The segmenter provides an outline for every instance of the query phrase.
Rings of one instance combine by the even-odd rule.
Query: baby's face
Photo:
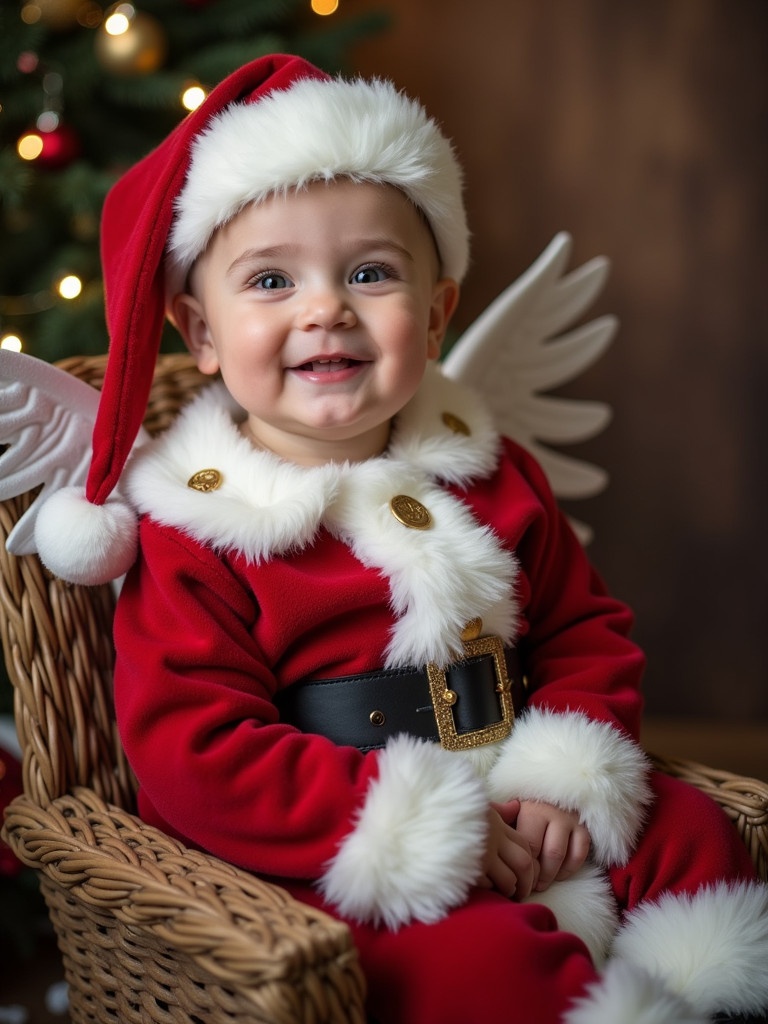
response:
[[[330,184],[320,183],[248,207],[218,232],[191,275],[191,295],[177,297],[174,315],[203,373],[220,372],[231,394],[247,413],[247,433],[256,443],[301,464],[364,459],[385,449],[392,417],[408,402],[418,388],[428,360],[436,358],[459,290],[452,280],[438,280],[436,251],[429,229],[408,199],[395,188],[341,179]]]

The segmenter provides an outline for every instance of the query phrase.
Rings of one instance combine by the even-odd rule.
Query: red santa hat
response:
[[[466,271],[469,247],[460,168],[450,143],[422,107],[388,82],[334,79],[299,57],[274,55],[255,60],[229,76],[150,153],[117,182],[106,199],[102,219],[101,242],[110,350],[92,442],[92,460],[84,494],[72,488],[61,489],[45,502],[36,521],[36,542],[43,561],[58,576],[77,583],[101,583],[124,574],[135,559],[137,538],[134,512],[114,493],[144,417],[169,300],[182,289],[190,268],[217,230],[248,204],[314,181],[348,177],[354,180],[390,184],[400,188],[425,215],[435,238],[443,274],[460,281]]]

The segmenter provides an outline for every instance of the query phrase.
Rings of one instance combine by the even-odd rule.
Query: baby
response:
[[[39,514],[40,550],[54,571],[95,581],[128,572],[117,609],[115,700],[123,743],[140,785],[141,817],[189,843],[266,877],[349,923],[369,984],[369,1011],[380,1024],[451,1024],[532,1021],[542,1024],[679,1024],[768,1007],[768,898],[736,833],[715,804],[688,785],[651,771],[638,745],[643,657],[628,637],[631,613],[604,590],[530,454],[497,433],[481,397],[444,378],[436,363],[468,263],[468,236],[456,155],[434,121],[389,83],[333,80],[299,58],[273,55],[232,74],[169,138],[118,182],[104,207],[103,242],[111,347],[86,495],[55,496]],[[164,311],[175,323],[201,371],[219,378],[186,408],[168,432],[127,460],[145,409]],[[61,550],[62,516],[74,541]]]

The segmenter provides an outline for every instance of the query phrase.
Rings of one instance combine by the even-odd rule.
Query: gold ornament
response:
[[[21,11],[22,21],[27,25],[42,24],[55,31],[63,31],[73,27],[78,21],[78,15],[84,0],[29,0],[23,4]]]
[[[138,10],[128,3],[120,3],[109,9],[95,37],[95,52],[98,61],[105,70],[117,75],[129,76],[150,74],[162,66],[167,53],[167,39],[162,26],[156,18]]]

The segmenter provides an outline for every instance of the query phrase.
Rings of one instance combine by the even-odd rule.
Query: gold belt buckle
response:
[[[514,722],[514,711],[502,640],[497,636],[490,635],[462,641],[466,658],[489,654],[493,656],[501,716],[501,720],[485,727],[458,734],[453,713],[453,707],[457,700],[457,694],[447,686],[447,672],[433,663],[428,664],[426,670],[440,741],[443,748],[453,751],[472,749],[506,738],[511,732]]]

